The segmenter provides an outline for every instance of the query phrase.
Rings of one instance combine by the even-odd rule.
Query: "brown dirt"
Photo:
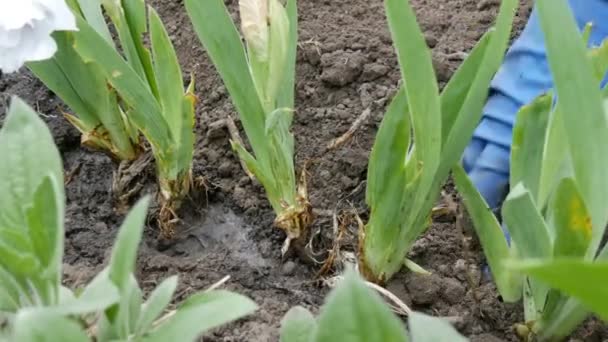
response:
[[[226,275],[232,276],[226,287],[251,297],[261,307],[255,315],[211,333],[206,341],[278,341],[279,320],[293,305],[303,305],[317,311],[329,289],[313,281],[317,269],[296,260],[280,261],[281,232],[272,227],[274,216],[260,186],[251,182],[244,174],[231,150],[225,130],[209,129],[209,124],[228,115],[236,116],[225,89],[193,32],[180,0],[151,1],[163,18],[180,56],[184,74],[195,72],[198,86],[198,140],[194,166],[195,176],[204,176],[210,185],[206,194],[199,194],[181,209],[180,239],[172,246],[160,246],[156,241],[155,225],[151,222],[140,251],[137,273],[142,285],[147,291],[168,275],[178,274],[181,280],[179,298],[211,285]],[[299,0],[300,32],[297,78],[297,115],[294,125],[298,163],[318,157],[309,169],[311,200],[315,208],[325,210],[355,210],[365,218],[364,185],[368,155],[386,103],[395,89],[400,76],[385,21],[382,0]],[[409,257],[434,273],[429,278],[403,272],[387,287],[416,309],[435,315],[455,317],[457,329],[475,341],[517,341],[510,326],[522,319],[521,306],[501,304],[494,286],[478,272],[484,258],[469,229],[459,230],[451,219],[434,223],[427,234],[416,243]],[[61,102],[30,74],[24,71],[16,75],[0,76],[0,113],[4,113],[9,96],[18,94],[44,114],[63,155],[66,173],[76,170],[73,180],[67,185],[66,282],[73,285],[84,284],[106,263],[118,227],[123,218],[114,208],[110,191],[113,164],[107,157],[80,148],[78,133],[60,116]],[[493,21],[499,1],[477,0],[412,0],[433,52],[439,82],[446,82],[461,61],[448,59],[455,53],[468,51]],[[331,153],[320,154],[330,140],[343,134],[360,114],[368,107],[372,112],[371,119],[363,125],[348,145]],[[607,328],[591,320],[576,334],[585,341],[600,341],[608,336]],[[331,235],[331,218],[321,216],[314,225],[323,236]],[[530,1],[524,1],[515,25],[521,28],[529,12]],[[154,193],[153,169],[141,178],[147,193]],[[236,0],[226,0],[231,9],[235,10]]]

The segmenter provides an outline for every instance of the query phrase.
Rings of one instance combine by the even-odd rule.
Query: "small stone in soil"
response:
[[[413,273],[409,275],[406,285],[413,303],[419,305],[426,305],[435,302],[437,298],[436,298],[441,289],[441,278],[435,275],[422,275]]]
[[[207,159],[210,164],[217,162],[217,161],[219,158],[220,157],[218,152],[216,150],[212,149],[205,149],[204,154],[205,156],[206,154]]]
[[[455,263],[454,267],[454,271],[456,275],[457,278],[461,280],[465,280],[466,278],[467,267],[466,266],[466,261],[463,259],[458,259]]]
[[[282,265],[281,273],[284,275],[289,276],[294,274],[297,265],[292,261],[289,261]]]
[[[465,287],[458,280],[451,278],[445,278],[443,286],[443,298],[447,301],[452,304],[456,304],[462,301],[465,295],[466,291]]]
[[[412,306],[412,301],[403,282],[399,280],[395,280],[397,281],[393,281],[389,282],[386,288],[387,290],[396,296],[401,300],[408,306]]]
[[[428,47],[432,49],[435,48],[438,43],[438,39],[431,33],[426,33],[425,35],[425,39],[428,46]]]
[[[232,165],[229,161],[225,161],[219,166],[218,171],[221,177],[227,178],[231,176],[232,174]]]
[[[323,67],[323,71],[321,77],[322,81],[331,86],[342,87],[355,81],[363,71],[363,65],[367,59],[360,53],[350,53],[342,51],[335,53],[326,53],[321,58],[321,62]]]
[[[382,64],[377,63],[365,64],[362,75],[361,80],[366,82],[375,80],[381,77],[386,75],[390,69],[386,66]]]

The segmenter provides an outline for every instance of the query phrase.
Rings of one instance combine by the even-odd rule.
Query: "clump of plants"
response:
[[[608,218],[605,204],[608,196],[608,184],[604,171],[608,164],[608,129],[606,99],[598,86],[608,70],[608,56],[606,44],[587,52],[586,41],[580,34],[566,2],[539,0],[537,6],[547,46],[548,59],[555,82],[555,91],[540,97],[519,112],[514,131],[511,161],[511,191],[502,208],[503,223],[513,239],[509,245],[498,222],[460,168],[455,169],[455,181],[472,218],[500,293],[506,301],[513,302],[523,298],[525,323],[517,325],[517,331],[524,340],[552,341],[566,338],[589,314],[590,308],[606,319],[607,297],[601,291],[595,292],[595,286],[603,283],[608,277],[605,259],[608,254],[608,248],[601,244]]]
[[[174,224],[178,218],[175,212],[193,185],[192,162],[194,147],[194,110],[196,99],[193,79],[185,88],[181,69],[173,46],[158,14],[142,0],[99,1],[83,0],[69,0],[68,5],[76,18],[78,31],[55,31],[54,36],[59,50],[51,59],[28,63],[28,67],[39,78],[71,108],[73,114],[65,113],[66,119],[82,132],[82,144],[103,151],[117,161],[133,162],[141,157],[147,147],[151,148],[156,164],[160,210],[158,222],[163,236],[169,239],[174,235]],[[129,167],[122,167],[113,187],[122,205],[140,189],[130,189],[129,184],[133,177],[119,177],[141,172],[145,164],[140,160]],[[110,27],[116,32],[117,42],[111,37]],[[147,139],[148,145],[144,145],[141,135]],[[106,23],[106,15],[111,24]]]
[[[359,231],[359,270],[369,281],[383,284],[401,269],[411,246],[430,224],[431,212],[452,167],[457,164],[481,116],[491,79],[501,64],[508,42],[518,1],[510,0],[502,1],[495,28],[486,33],[440,94],[430,53],[409,1],[405,0],[385,0],[387,16],[403,77],[403,85],[388,107],[377,135],[369,160],[366,200],[371,210],[369,221]]]

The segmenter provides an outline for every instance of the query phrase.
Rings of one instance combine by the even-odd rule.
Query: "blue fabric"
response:
[[[484,114],[471,142],[465,151],[462,164],[472,180],[491,208],[498,207],[506,195],[509,177],[510,155],[513,125],[518,109],[538,96],[552,88],[553,82],[546,58],[544,40],[535,8],[524,30],[509,50],[504,62],[491,84],[490,95],[484,110]],[[589,45],[596,46],[608,37],[608,0],[568,0],[580,29],[590,22],[594,24]]]

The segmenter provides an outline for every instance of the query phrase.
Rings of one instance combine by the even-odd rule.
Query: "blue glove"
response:
[[[484,109],[484,114],[470,144],[464,152],[463,165],[470,178],[491,208],[498,208],[508,190],[510,162],[510,149],[512,141],[512,130],[516,114],[520,107],[552,88],[553,83],[546,57],[544,38],[535,8],[523,32],[510,49],[503,64],[492,82],[488,101]],[[594,24],[589,45],[598,46],[608,35],[608,0],[568,0],[580,29],[590,22]]]

